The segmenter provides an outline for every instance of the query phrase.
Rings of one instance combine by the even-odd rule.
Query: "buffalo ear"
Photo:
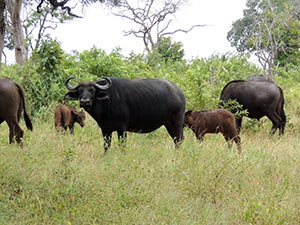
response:
[[[72,91],[68,92],[66,95],[65,93],[64,100],[77,100],[79,98],[78,93],[77,91],[73,92],[74,91]]]
[[[193,110],[189,110],[185,112],[184,119],[184,126],[182,127],[190,127],[193,122],[192,114]]]
[[[74,115],[78,115],[78,113],[79,113],[76,109],[72,108],[71,111]]]
[[[193,111],[194,110],[189,110],[185,112],[185,116],[191,115],[191,114]]]

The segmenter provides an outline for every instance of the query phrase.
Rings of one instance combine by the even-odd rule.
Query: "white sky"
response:
[[[195,28],[194,30],[188,33],[178,33],[172,36],[172,40],[181,42],[185,51],[185,58],[190,59],[197,57],[209,57],[213,54],[224,54],[228,52],[234,52],[234,48],[230,48],[230,43],[226,40],[227,33],[230,29],[233,21],[242,18],[246,3],[246,0],[190,0],[188,5],[182,7],[175,15],[176,17],[173,26],[177,28],[187,29],[196,24],[207,24],[212,26]],[[142,40],[132,36],[124,36],[123,31],[131,25],[127,20],[111,15],[108,11],[104,11],[100,4],[95,4],[85,10],[83,19],[74,19],[73,21],[60,25],[52,34],[61,44],[64,51],[68,52],[75,50],[81,51],[90,49],[94,46],[98,48],[103,49],[110,53],[113,48],[120,47],[122,50],[122,54],[126,55],[131,52],[142,53],[144,49]],[[75,13],[82,16],[82,12]]]
[[[197,57],[202,58],[207,58],[214,54],[224,54],[230,52],[235,52],[234,48],[230,47],[230,43],[226,39],[227,33],[230,29],[233,21],[242,18],[246,4],[246,0],[189,0],[188,4],[181,7],[180,11],[176,12],[174,20],[172,24],[174,28],[189,29],[192,25],[199,24],[206,24],[211,26],[194,28],[190,33],[177,33],[172,36],[172,41],[180,41],[183,45],[186,59],[192,59]],[[112,15],[109,10],[104,10],[101,4],[92,4],[89,8],[85,9],[85,12],[81,12],[80,7],[72,10],[78,15],[83,15],[84,18],[74,18],[74,20],[64,24],[60,24],[57,29],[51,32],[51,36],[59,41],[63,50],[68,53],[74,50],[82,51],[91,49],[94,46],[107,52],[110,53],[112,49],[119,47],[122,49],[121,54],[126,55],[132,52],[137,53],[143,53],[144,47],[142,40],[132,36],[124,36],[124,30],[129,30],[132,24],[127,20]],[[14,52],[8,53],[8,63],[14,63]]]

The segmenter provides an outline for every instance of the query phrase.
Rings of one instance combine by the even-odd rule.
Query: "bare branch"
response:
[[[172,32],[167,32],[163,34],[164,36],[168,35],[172,35],[179,32],[188,33],[194,29],[194,28],[199,27],[204,27],[209,25],[207,25],[203,24],[205,25],[197,24],[199,25],[194,25],[190,28],[186,30],[182,29],[178,29]]]
[[[139,2],[135,5],[129,4],[127,0],[121,0],[118,5],[119,6],[111,10],[114,15],[135,23],[137,27],[123,32],[126,36],[130,35],[134,35],[135,37],[143,39],[143,42],[147,51],[151,51],[157,46],[160,41],[162,37],[172,35],[176,33],[181,32],[187,33],[198,27],[208,26],[199,24],[191,26],[189,29],[182,29],[170,30],[170,25],[173,20],[169,18],[175,15],[178,10],[184,3],[188,2],[188,0],[162,0],[164,1],[146,0],[142,1],[144,6],[140,7],[141,3]]]
[[[76,15],[71,12],[71,8],[68,6],[65,5],[67,4],[69,0],[64,0],[60,2],[59,2],[56,0],[40,0],[40,2],[37,7],[37,12],[39,13],[41,12],[41,8],[44,2],[44,1],[48,1],[51,4],[53,8],[52,9],[52,13],[57,9],[60,7],[63,11],[67,11],[68,15],[73,17],[82,18],[81,16]]]

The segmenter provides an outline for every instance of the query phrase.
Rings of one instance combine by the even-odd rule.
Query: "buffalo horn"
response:
[[[78,85],[75,86],[71,86],[69,83],[70,80],[74,78],[72,77],[70,77],[65,81],[65,85],[68,90],[73,91],[76,89],[77,89]]]
[[[103,80],[107,81],[107,83],[103,85],[101,85],[95,82],[95,86],[99,89],[104,90],[106,90],[111,86],[112,82],[110,78],[105,77],[105,78],[98,81],[103,81]]]

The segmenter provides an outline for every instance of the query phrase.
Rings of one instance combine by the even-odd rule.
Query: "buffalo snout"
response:
[[[92,103],[90,99],[80,99],[80,107],[86,108],[84,107],[89,107],[93,104],[90,103]]]

